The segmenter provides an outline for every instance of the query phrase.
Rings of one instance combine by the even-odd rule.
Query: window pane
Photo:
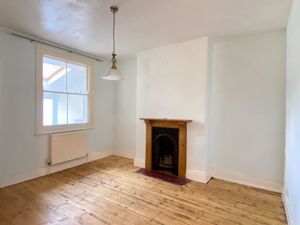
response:
[[[88,89],[87,86],[87,80],[88,82],[87,73],[87,68],[88,67],[75,64],[68,63],[67,66],[68,70],[67,77],[67,91],[73,93],[77,93],[86,94]]]
[[[56,91],[65,92],[66,90],[66,62],[62,61],[52,58],[44,56],[43,59],[43,90],[52,91]]]
[[[68,95],[68,124],[76,124],[87,123],[88,121],[88,110],[87,108],[88,106],[87,101],[88,103],[87,96],[83,95]]]
[[[53,121],[53,100],[48,98],[44,98],[43,101],[43,125],[46,126],[52,125]]]
[[[67,96],[66,94],[62,94],[50,93],[44,92],[43,99],[43,125],[45,126],[56,125],[60,125],[67,124]]]

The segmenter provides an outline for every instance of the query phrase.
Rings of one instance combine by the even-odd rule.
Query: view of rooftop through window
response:
[[[82,124],[88,122],[88,68],[87,66],[78,64],[61,59],[54,58],[47,56],[43,56],[43,125],[46,126],[60,125],[75,124]]]

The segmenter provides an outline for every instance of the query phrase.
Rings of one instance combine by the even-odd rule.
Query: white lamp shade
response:
[[[119,80],[123,79],[123,77],[120,71],[116,68],[111,68],[107,71],[106,75],[102,77],[103,79],[108,80]]]

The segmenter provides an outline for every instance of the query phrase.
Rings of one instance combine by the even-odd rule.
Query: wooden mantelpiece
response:
[[[192,120],[170,119],[145,118],[140,118],[140,119],[145,121],[146,125],[146,155],[145,168],[148,170],[152,170],[152,127],[172,128],[179,129],[178,151],[178,177],[185,178],[186,176],[186,159],[187,127],[187,123],[192,122]]]
[[[158,119],[160,118],[140,118],[140,120],[142,120],[147,121],[145,120],[152,121],[163,121],[172,122],[187,123],[192,122],[192,120],[176,119],[172,119],[162,118]]]

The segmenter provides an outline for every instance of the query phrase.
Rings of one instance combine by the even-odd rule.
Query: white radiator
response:
[[[79,132],[72,132],[56,134],[51,134],[50,137],[50,160],[49,165],[53,165],[85,157],[88,155],[88,150],[87,133],[82,131],[77,131]]]

